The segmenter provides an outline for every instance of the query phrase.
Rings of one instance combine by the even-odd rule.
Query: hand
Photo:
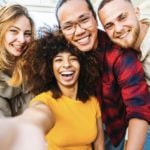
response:
[[[0,135],[0,149],[11,150],[47,150],[47,144],[45,140],[45,136],[43,132],[40,129],[33,125],[28,123],[19,122],[17,119],[13,118],[5,119],[1,118],[0,121],[0,130],[1,128]]]

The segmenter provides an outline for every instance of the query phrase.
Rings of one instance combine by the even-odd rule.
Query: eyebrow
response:
[[[78,17],[80,18],[90,15],[87,13],[85,14],[83,14]]]
[[[85,13],[83,14],[82,14],[77,18],[80,19],[84,17],[89,15],[89,13]],[[68,21],[63,24],[64,25],[65,25],[73,23],[75,21]]]
[[[21,30],[19,27],[15,26],[10,26],[10,28],[16,28],[17,30]],[[25,32],[31,32],[32,34],[32,30],[25,30]]]
[[[20,30],[20,28],[16,26],[10,26],[10,28],[15,28],[19,30]]]

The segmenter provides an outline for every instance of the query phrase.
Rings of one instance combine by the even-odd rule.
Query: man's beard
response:
[[[128,34],[131,34],[127,36],[130,36],[131,38],[120,39],[118,38],[113,39],[113,42],[119,45],[124,48],[133,48],[138,38],[139,34],[139,30],[138,26],[137,28],[129,32],[133,32]]]

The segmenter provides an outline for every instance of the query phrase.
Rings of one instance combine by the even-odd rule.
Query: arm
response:
[[[34,103],[21,115],[17,117],[8,119],[4,119],[0,120],[2,123],[1,125],[0,123],[0,127],[4,129],[4,130],[3,134],[1,131],[0,136],[0,144],[3,149],[14,150],[34,150],[32,149],[41,150],[46,150],[47,146],[46,145],[45,138],[45,134],[53,127],[54,121],[53,115],[49,108],[43,104],[38,102],[39,103],[35,102],[37,103]],[[10,139],[6,141],[5,139]]]
[[[148,123],[144,120],[136,119],[130,119],[128,129],[128,142],[127,140],[126,150],[142,150],[143,148],[143,147],[145,140],[146,135],[148,127]]]
[[[148,125],[149,120],[150,122],[150,108],[149,110],[150,105],[149,98],[150,96],[146,82],[144,78],[144,72],[142,66],[142,65],[132,53],[126,53],[125,56],[120,59],[123,64],[120,65],[120,72],[118,71],[120,75],[118,79],[119,84],[121,88],[121,92],[126,108],[127,115],[126,116],[129,121],[128,132],[128,140],[126,148],[126,150],[141,150],[143,147],[147,131]],[[139,136],[141,140],[139,140]]]
[[[103,127],[101,118],[100,116],[97,120],[97,124],[98,132],[97,137],[94,143],[94,150],[104,150],[104,138]]]
[[[18,117],[16,117],[17,121],[21,123],[27,123],[37,127],[42,130],[45,135],[53,126],[54,124],[54,118],[52,113],[49,107],[48,107],[44,104],[40,102],[34,102],[29,108],[25,110],[23,114]]]

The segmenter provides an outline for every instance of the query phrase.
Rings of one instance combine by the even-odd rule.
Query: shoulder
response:
[[[114,61],[118,60],[123,61],[123,60],[127,60],[131,62],[134,61],[138,61],[137,54],[133,49],[129,48],[128,49],[122,48],[119,46],[113,43],[112,45],[105,50],[105,54],[106,58],[107,58],[112,61],[114,60]]]
[[[11,79],[10,78],[8,75],[2,72],[0,72],[0,95],[1,95],[6,98],[11,99],[16,96],[20,94],[21,92],[22,94],[22,90],[20,86],[18,87],[14,87],[10,86],[7,84],[7,80]]]
[[[52,97],[52,93],[49,91],[47,92],[43,92],[35,96],[33,99],[44,98],[51,98]]]
[[[10,79],[10,76],[5,73],[2,71],[0,71],[0,81],[6,81]]]
[[[99,105],[98,99],[94,96],[91,96],[88,101],[90,103],[94,105]]]

